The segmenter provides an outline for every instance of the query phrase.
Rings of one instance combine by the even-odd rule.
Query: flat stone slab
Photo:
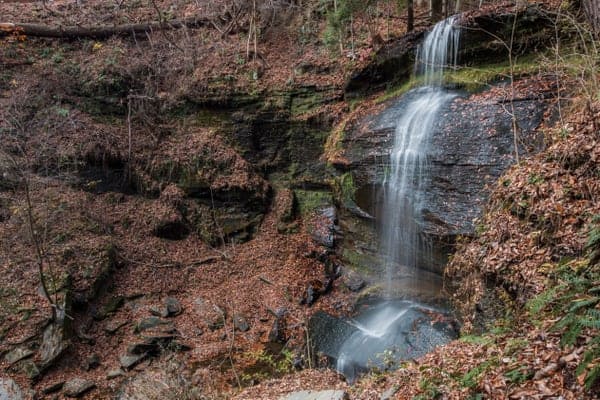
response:
[[[326,390],[322,391],[303,391],[295,392],[291,393],[284,397],[281,397],[280,400],[343,400],[347,399],[347,395],[345,391],[339,390]]]
[[[23,396],[22,392],[20,388],[15,381],[9,378],[0,377],[0,400],[22,400]]]
[[[96,387],[95,382],[86,379],[80,378],[74,378],[64,384],[63,388],[65,396],[74,398],[81,396],[90,390]]]
[[[18,347],[11,351],[5,355],[5,359],[9,364],[13,364],[34,354],[34,352],[30,349],[22,347]]]

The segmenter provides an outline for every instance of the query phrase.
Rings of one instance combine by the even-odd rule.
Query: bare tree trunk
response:
[[[434,23],[440,21],[442,18],[443,12],[442,7],[443,9],[443,1],[441,0],[430,0],[430,20]]]
[[[146,33],[153,31],[172,29],[179,29],[185,27],[191,27],[206,26],[210,25],[210,19],[194,17],[188,19],[165,22],[153,22],[142,24],[127,24],[111,26],[52,26],[40,24],[0,22],[0,37],[15,33],[29,36],[63,38],[67,39],[84,38],[105,39],[114,36],[127,36]]]
[[[590,23],[596,34],[600,34],[600,0],[584,0],[582,1],[585,12]]]
[[[407,32],[409,32],[413,31],[414,27],[414,7],[413,0],[407,0]]]

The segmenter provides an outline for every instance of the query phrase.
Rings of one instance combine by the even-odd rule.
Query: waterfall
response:
[[[383,184],[383,204],[381,216],[382,223],[380,240],[386,268],[388,297],[392,296],[392,281],[398,267],[414,270],[418,267],[428,246],[419,236],[419,226],[423,205],[419,194],[425,189],[423,185],[428,173],[427,159],[426,155],[433,126],[441,109],[456,95],[442,87],[444,70],[450,66],[456,64],[459,35],[459,30],[455,25],[456,17],[452,17],[437,24],[425,38],[418,51],[415,72],[419,78],[423,78],[424,85],[408,93],[403,100],[407,104],[396,125],[393,148],[390,157],[390,167]],[[360,371],[375,366],[387,368],[390,361],[395,362],[423,355],[437,345],[451,340],[448,334],[437,330],[429,323],[427,314],[434,309],[414,301],[406,300],[390,300],[372,307],[349,323],[357,329],[342,343],[338,354],[336,368],[352,381]]]
[[[393,146],[390,157],[390,167],[383,184],[383,202],[381,236],[381,245],[385,264],[388,295],[391,290],[393,274],[397,268],[417,268],[420,260],[428,251],[428,245],[419,235],[420,214],[422,207],[420,196],[428,171],[426,156],[433,125],[441,108],[456,96],[442,88],[444,70],[456,64],[459,36],[460,31],[455,26],[456,17],[450,17],[436,25],[426,37],[418,50],[415,68],[418,77],[422,78],[425,85],[412,91],[409,95],[411,99],[396,126]]]

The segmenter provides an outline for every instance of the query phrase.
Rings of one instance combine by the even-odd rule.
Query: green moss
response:
[[[355,195],[356,189],[353,177],[351,173],[347,173],[335,178],[333,184],[335,197],[338,202],[347,208],[351,208],[356,206],[355,199]]]
[[[478,91],[496,81],[509,78],[511,70],[509,62],[504,63],[484,65],[476,67],[464,67],[457,70],[446,73],[445,78],[448,83],[457,85],[470,92]],[[513,72],[515,77],[526,75],[538,72],[540,68],[540,57],[536,55],[531,55],[517,59],[513,66]]]
[[[375,104],[380,104],[394,98],[398,98],[412,89],[417,87],[423,83],[422,79],[414,77],[408,81],[399,86],[395,86],[388,89],[380,96],[375,99]]]
[[[297,189],[293,191],[297,201],[299,213],[303,216],[307,215],[313,212],[322,207],[328,206],[332,204],[333,200],[331,192],[326,191],[312,190],[303,190]]]

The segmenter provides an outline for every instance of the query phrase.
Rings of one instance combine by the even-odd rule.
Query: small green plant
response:
[[[476,387],[479,381],[480,376],[491,367],[495,364],[495,360],[488,360],[479,364],[467,372],[462,377],[458,379],[459,384],[464,387],[468,388],[472,388]]]
[[[267,379],[275,377],[279,377],[292,372],[293,370],[293,353],[289,350],[284,348],[279,353],[273,353],[266,350],[254,351],[246,353],[246,357],[252,364],[241,374],[241,380],[246,384],[250,384]]]
[[[533,375],[532,372],[523,367],[519,367],[505,373],[504,375],[509,382],[516,385],[519,385],[532,378]]]
[[[435,399],[443,393],[440,390],[434,382],[426,378],[422,378],[419,382],[419,388],[422,393],[414,397],[413,400],[426,400]]]

